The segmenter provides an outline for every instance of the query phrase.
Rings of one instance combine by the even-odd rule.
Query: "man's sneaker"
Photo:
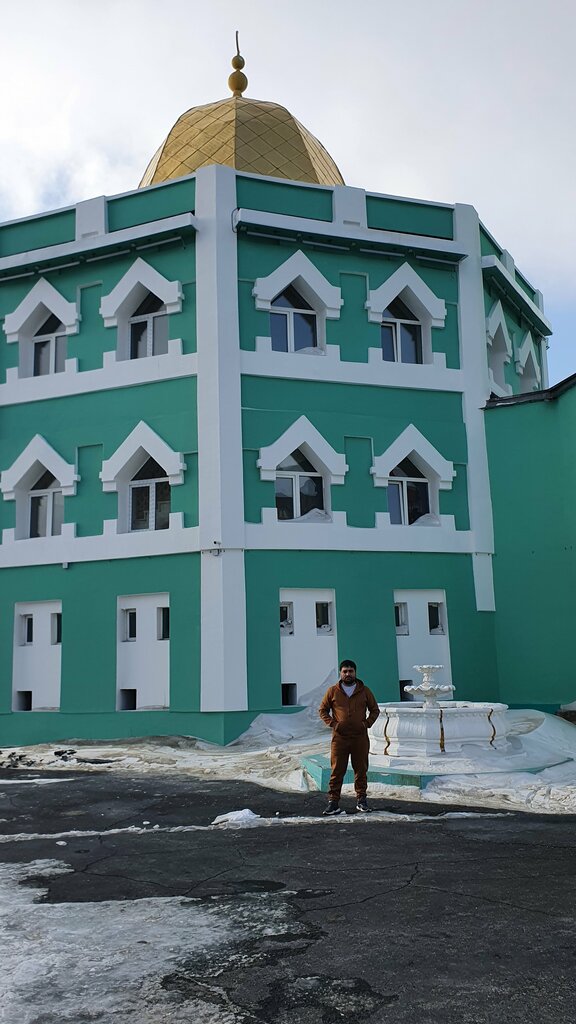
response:
[[[323,813],[324,816],[331,816],[340,814],[341,812],[338,801],[329,801],[329,802]]]
[[[358,812],[367,813],[371,813],[373,809],[368,806],[366,798],[361,798],[357,800],[356,808]]]

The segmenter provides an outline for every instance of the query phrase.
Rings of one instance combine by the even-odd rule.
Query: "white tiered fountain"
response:
[[[455,688],[451,683],[435,682],[434,677],[444,666],[420,665],[413,667],[423,676],[420,683],[405,688],[415,699],[401,702],[379,705],[381,714],[370,730],[371,742],[370,746],[371,764],[389,766],[397,758],[416,759],[425,762],[461,754],[464,746],[473,759],[483,751],[489,754],[509,749],[505,716],[509,706],[501,703],[470,702],[439,698],[452,693]]]

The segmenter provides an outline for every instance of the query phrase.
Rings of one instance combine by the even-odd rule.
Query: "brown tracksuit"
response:
[[[354,783],[357,799],[365,798],[367,789],[367,778],[369,747],[368,729],[376,720],[380,713],[377,703],[372,693],[360,680],[356,678],[356,688],[352,696],[348,697],[339,682],[327,690],[319,708],[319,714],[322,719],[333,731],[331,746],[331,776],[329,786],[329,799],[335,801],[339,800],[343,780],[350,756],[354,773]]]

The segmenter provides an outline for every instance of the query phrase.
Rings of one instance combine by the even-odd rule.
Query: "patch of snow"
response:
[[[93,771],[163,774],[176,772],[205,778],[241,780],[283,792],[304,792],[315,787],[302,770],[301,762],[304,757],[329,752],[331,734],[318,717],[317,710],[324,688],[324,683],[303,698],[304,708],[292,714],[259,715],[244,734],[225,748],[191,737],[160,737],[99,743],[74,742],[78,755],[84,758],[113,760],[112,764],[85,764],[79,761],[74,772]],[[436,776],[422,793],[417,787],[370,785],[370,797],[484,804],[488,806],[523,807],[553,813],[576,813],[576,760],[534,774],[524,771],[455,774],[451,777]],[[563,757],[576,758],[576,727],[560,718],[531,709],[507,711],[511,740],[510,755],[505,767],[520,768],[541,764]],[[14,756],[22,755],[33,761],[35,771],[46,769],[66,772],[71,764],[54,755],[54,745],[14,748]],[[29,783],[38,785],[72,779],[2,779],[1,785]],[[352,787],[346,785],[342,793],[352,795]]]

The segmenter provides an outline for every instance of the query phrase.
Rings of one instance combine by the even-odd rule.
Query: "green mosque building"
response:
[[[0,225],[0,744],[179,733],[227,744],[259,714],[297,708],[310,692],[335,680],[339,658],[352,657],[380,701],[402,700],[417,663],[441,664],[459,699],[495,700],[553,710],[576,697],[568,666],[575,572],[570,510],[573,401],[572,379],[548,389],[545,340],[551,331],[540,296],[469,205],[439,204],[349,188],[324,147],[281,105],[246,98],[242,58],[235,57],[230,98],[189,110],[180,117],[152,159],[137,190]]]

